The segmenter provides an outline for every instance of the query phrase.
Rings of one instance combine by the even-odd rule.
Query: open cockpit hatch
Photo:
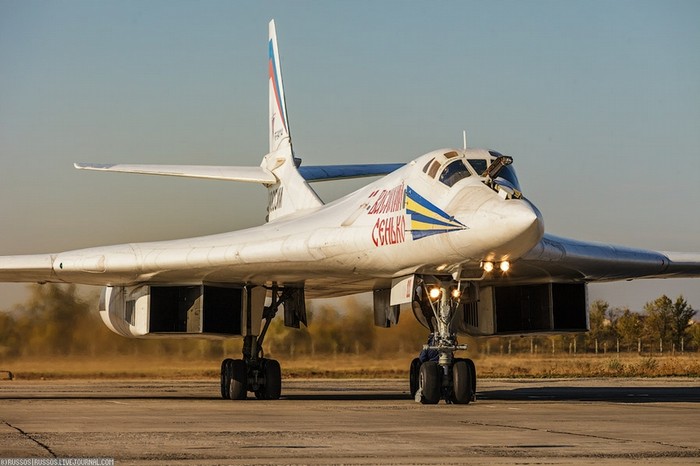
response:
[[[451,150],[434,153],[424,166],[422,171],[430,178],[437,181],[450,188],[465,178],[475,177],[496,191],[504,194],[506,198],[520,198],[521,194],[518,180],[512,165],[512,158],[501,154],[499,152],[473,149],[465,150]]]

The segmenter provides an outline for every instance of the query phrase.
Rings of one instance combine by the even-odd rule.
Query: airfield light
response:
[[[429,292],[429,297],[433,300],[437,300],[440,296],[441,292],[440,288],[436,287],[432,288],[431,288]]]
[[[459,299],[461,295],[461,291],[458,289],[456,288],[452,290],[451,294],[452,298],[457,299]]]
[[[510,270],[510,265],[509,261],[502,261],[499,266],[501,271],[504,272],[508,272],[509,268]]]
[[[494,264],[491,262],[488,261],[483,263],[483,268],[485,272],[490,273],[494,268]]]

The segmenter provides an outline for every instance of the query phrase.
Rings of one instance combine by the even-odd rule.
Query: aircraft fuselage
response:
[[[474,172],[449,186],[440,180],[441,170],[455,161],[478,157],[489,161],[486,151],[456,151],[452,149],[437,151],[421,156],[395,172],[341,199],[312,211],[257,227],[223,234],[170,241],[128,244],[65,252],[55,256],[53,267],[59,280],[89,284],[133,285],[143,282],[156,283],[229,282],[233,280],[255,284],[279,283],[286,284],[305,282],[309,296],[314,296],[314,284],[332,278],[336,286],[335,296],[344,293],[336,287],[344,281],[348,281],[347,293],[357,292],[354,284],[361,276],[366,283],[368,276],[380,281],[412,273],[452,273],[459,267],[478,267],[484,261],[513,261],[534,247],[543,235],[543,222],[538,210],[524,198],[516,198],[492,188]],[[425,163],[444,153],[459,153],[457,157],[447,160],[432,176],[422,169]],[[276,262],[276,273],[258,274],[258,265]],[[126,278],[125,271],[133,272]]]

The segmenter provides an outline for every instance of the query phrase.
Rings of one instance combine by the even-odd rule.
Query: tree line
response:
[[[0,311],[0,360],[20,357],[79,356],[101,357],[122,355],[202,358],[212,359],[240,356],[242,345],[241,339],[211,340],[207,339],[185,338],[129,339],[112,333],[103,323],[97,311],[98,296],[82,296],[75,285],[44,284],[31,286],[30,295],[26,301],[8,310]],[[308,315],[309,326],[298,329],[285,328],[282,318],[275,318],[266,336],[264,348],[268,354],[295,356],[338,354],[360,354],[375,350],[393,352],[418,351],[426,340],[427,331],[410,316],[404,316],[400,326],[394,329],[382,329],[374,326],[372,309],[366,309],[353,299],[343,300],[343,310],[327,305],[318,306],[310,305]]]
[[[590,313],[590,330],[587,335],[588,346],[595,343],[616,348],[621,345],[625,350],[642,352],[646,345],[652,353],[656,348],[660,352],[674,352],[700,348],[700,325],[694,323],[693,318],[696,313],[682,295],[673,300],[664,295],[646,304],[642,314],[633,312],[626,308],[614,308],[604,301],[596,301],[591,304]]]
[[[103,325],[96,310],[97,296],[81,297],[75,285],[47,285],[33,286],[26,302],[0,313],[0,359],[76,355],[99,356],[131,355],[203,358],[220,358],[240,354],[241,339],[214,340],[192,339],[127,339],[114,334]],[[470,346],[484,353],[600,353],[617,352],[666,353],[700,351],[700,324],[692,321],[696,313],[682,296],[672,300],[664,295],[646,304],[641,314],[625,308],[614,308],[604,301],[594,301],[590,307],[590,332],[583,334],[499,337],[468,339]],[[383,355],[417,353],[426,341],[428,333],[407,311],[403,312],[398,326],[387,329],[374,327],[372,310],[353,299],[340,301],[342,309],[327,305],[309,305],[309,326],[297,330],[284,327],[282,319],[274,319],[265,341],[265,352],[276,356],[297,357],[339,354],[366,354]]]

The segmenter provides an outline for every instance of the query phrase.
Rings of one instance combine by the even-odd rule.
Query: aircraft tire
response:
[[[471,371],[468,363],[464,360],[459,360],[454,363],[452,370],[453,380],[453,387],[451,401],[456,404],[468,404],[472,398],[472,390]]]
[[[439,402],[441,393],[441,385],[440,368],[436,362],[432,361],[427,361],[420,366],[419,377],[419,388],[421,391],[421,404],[436,404]]]
[[[231,370],[231,374],[229,386],[229,398],[233,400],[242,400],[247,398],[247,387],[248,375],[247,366],[243,360],[237,359],[231,362],[229,366]]]
[[[419,358],[414,358],[411,363],[409,371],[409,379],[410,391],[411,397],[415,397],[416,392],[418,391],[419,385],[419,375],[421,364],[422,364]]]
[[[276,400],[280,398],[281,394],[281,368],[279,362],[276,360],[270,359],[264,361],[263,371],[265,379],[265,384],[262,389],[262,399],[271,400]]]
[[[464,359],[470,371],[471,389],[471,401],[476,401],[476,391],[477,377],[475,365],[472,359]]]
[[[230,387],[231,373],[230,366],[233,360],[234,359],[227,358],[222,361],[221,368],[221,394],[224,399],[230,399]]]

